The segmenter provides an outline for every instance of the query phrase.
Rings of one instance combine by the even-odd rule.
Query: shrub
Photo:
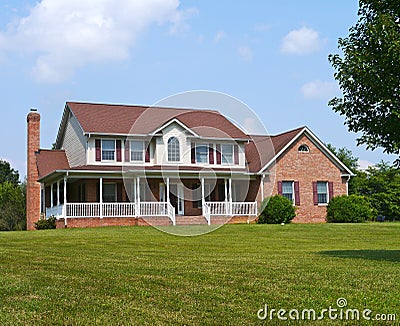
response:
[[[258,219],[258,223],[278,224],[283,223],[289,223],[296,216],[295,212],[295,208],[290,200],[285,197],[278,195],[276,195],[271,197],[264,200],[261,207],[262,207],[261,212]]]
[[[40,219],[39,221],[35,222],[35,227],[37,230],[50,229],[55,229],[56,227],[56,218],[53,216],[50,217],[46,219]]]
[[[335,223],[354,223],[363,222],[367,220],[371,220],[373,217],[373,211],[369,203],[365,197],[356,195],[343,195],[332,198],[329,202],[327,209],[327,221]]]

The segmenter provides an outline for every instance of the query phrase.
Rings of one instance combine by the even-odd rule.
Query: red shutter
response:
[[[221,146],[220,144],[216,144],[216,158],[217,164],[221,164]]]
[[[193,143],[191,143],[191,163],[194,164],[196,163],[195,150],[195,144]]]
[[[125,162],[130,162],[130,142],[131,141],[127,140],[125,142],[125,147],[124,158]]]
[[[96,161],[101,161],[101,141],[100,139],[96,139],[95,142],[95,147],[96,157]]]
[[[121,141],[122,140],[116,140],[116,160],[117,162],[121,162],[122,160],[121,142]]]
[[[334,197],[333,182],[328,182],[329,199],[329,200],[333,198]]]
[[[213,144],[209,144],[208,151],[209,149],[209,164],[214,164],[214,153]]]
[[[317,182],[312,182],[313,194],[313,201],[314,205],[318,205],[318,199],[317,186]]]
[[[278,194],[281,195],[283,194],[282,185],[282,181],[278,181]]]
[[[149,142],[145,142],[145,161],[146,163],[150,162],[150,144]]]
[[[239,164],[239,148],[237,144],[235,144],[234,147],[234,164],[237,164],[235,165]]]
[[[295,200],[295,205],[298,206],[300,205],[300,196],[299,181],[295,181],[294,184]]]

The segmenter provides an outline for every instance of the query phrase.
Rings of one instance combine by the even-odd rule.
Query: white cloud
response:
[[[179,10],[179,0],[119,0],[116,4],[115,0],[99,0],[95,2],[78,0],[43,0],[33,7],[28,16],[20,19],[8,27],[7,31],[0,33],[0,50],[32,54],[36,55],[36,66],[32,69],[37,80],[48,82],[59,82],[68,78],[78,68],[88,63],[127,59],[130,55],[130,51],[141,34],[148,25],[170,23],[172,27],[169,31],[174,32],[187,27],[186,20],[196,9],[189,9],[185,11]]]
[[[305,84],[301,87],[301,91],[303,95],[306,99],[313,99],[317,98],[326,99],[334,96],[340,91],[336,82],[329,82],[317,80],[314,81],[312,81]]]
[[[295,30],[290,31],[283,39],[282,44],[281,51],[285,53],[294,54],[305,54],[315,52],[321,49],[326,40],[321,38],[318,32],[310,28],[302,27],[302,28]]]
[[[358,166],[360,170],[366,170],[368,167],[373,166],[374,166],[374,163],[370,162],[371,161],[363,160],[359,159],[358,162]]]
[[[214,40],[217,44],[218,43],[223,39],[226,37],[226,33],[222,30],[221,30],[217,32],[214,38]]]
[[[251,61],[253,58],[253,53],[250,47],[246,46],[241,46],[237,48],[238,54],[241,59],[245,61]]]

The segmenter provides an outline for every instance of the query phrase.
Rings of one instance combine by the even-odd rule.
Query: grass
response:
[[[371,309],[373,313],[396,314],[400,321],[400,223],[366,223],[354,225],[323,224],[313,225],[228,225],[206,235],[194,237],[181,237],[168,235],[150,227],[124,227],[50,230],[30,232],[0,232],[0,324],[5,325],[169,325],[241,325],[262,324],[256,313],[267,304],[270,309],[313,309],[317,312],[330,307],[337,308],[336,300],[341,297],[346,299],[350,309]],[[338,324],[326,318],[320,322],[303,322],[315,324]],[[278,324],[277,317],[264,323]],[[288,320],[281,324],[295,323]],[[352,322],[358,325],[365,322]]]

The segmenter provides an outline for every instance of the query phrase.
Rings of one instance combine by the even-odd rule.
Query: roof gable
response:
[[[246,149],[246,157],[251,160],[248,162],[250,172],[262,174],[277,160],[283,155],[289,147],[299,139],[302,135],[306,135],[323,153],[329,159],[341,170],[350,175],[355,175],[327,148],[323,142],[318,139],[307,127],[301,127],[281,134],[273,136],[262,135],[251,136],[253,143],[248,145]]]

